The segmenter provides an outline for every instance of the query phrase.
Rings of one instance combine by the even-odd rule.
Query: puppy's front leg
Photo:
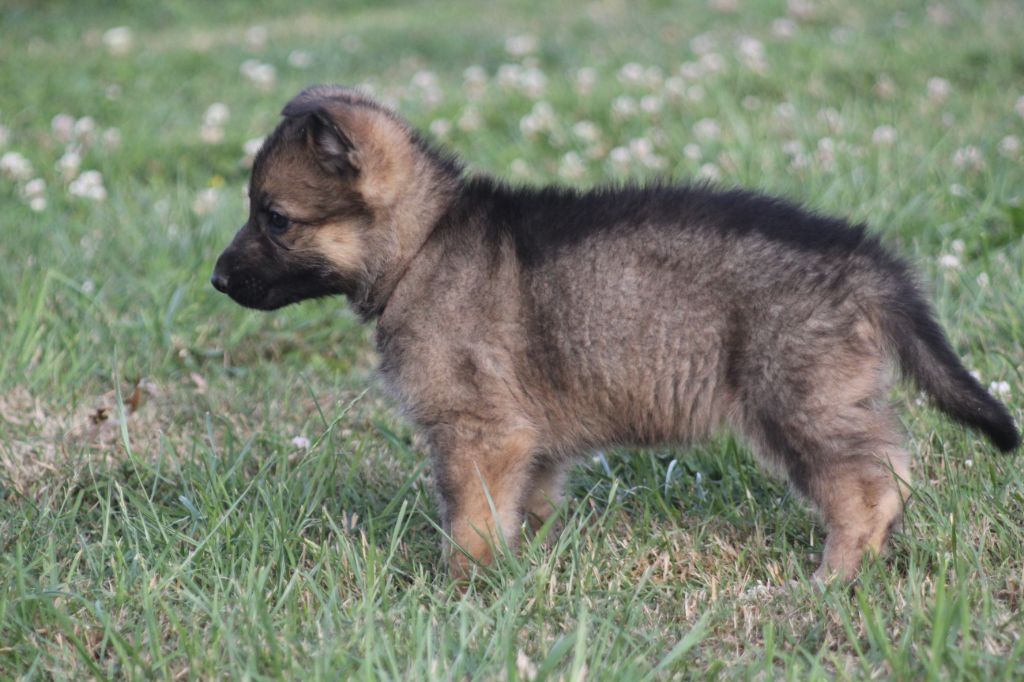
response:
[[[454,579],[468,578],[474,564],[489,565],[494,558],[493,553],[505,546],[514,548],[519,538],[523,515],[524,491],[528,484],[536,440],[531,431],[525,428],[505,429],[475,421],[445,425],[443,434],[434,434],[434,465],[445,530],[457,547],[445,547],[450,573]]]

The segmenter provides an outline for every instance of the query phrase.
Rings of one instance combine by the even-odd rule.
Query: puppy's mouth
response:
[[[269,280],[257,273],[243,270],[235,270],[226,275],[219,267],[211,278],[212,285],[219,291],[226,294],[237,303],[245,307],[265,311],[275,310],[304,300],[339,294],[350,294],[354,288],[353,284],[337,276],[333,276],[315,269],[305,270],[274,280]]]
[[[272,286],[257,276],[240,274],[233,276],[230,282],[223,288],[214,281],[214,286],[221,292],[226,294],[237,303],[248,308],[264,311],[272,311],[300,301],[305,297],[287,287],[280,287]]]

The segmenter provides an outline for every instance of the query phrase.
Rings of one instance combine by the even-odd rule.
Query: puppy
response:
[[[309,298],[344,294],[363,321],[376,320],[381,377],[429,446],[446,536],[462,550],[447,552],[451,573],[461,579],[477,563],[487,565],[503,541],[514,547],[524,520],[537,528],[559,506],[569,464],[582,453],[607,446],[685,444],[726,426],[745,440],[761,462],[781,475],[820,512],[829,530],[818,577],[853,578],[866,552],[879,552],[899,519],[910,479],[908,454],[888,399],[892,364],[897,364],[947,415],[984,433],[1002,451],[1017,448],[1020,436],[1007,410],[964,369],[904,262],[890,253],[864,227],[809,213],[786,202],[743,191],[667,185],[591,190],[511,187],[484,175],[465,176],[458,162],[425,142],[402,118],[355,90],[317,86],[299,94],[283,109],[283,120],[265,142],[252,169],[249,218],[217,262],[211,283],[243,306],[270,310]]]

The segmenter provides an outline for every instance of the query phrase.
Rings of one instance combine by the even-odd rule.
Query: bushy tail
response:
[[[938,407],[959,422],[982,432],[1002,451],[1009,452],[1020,446],[1020,435],[1006,406],[994,397],[967,371],[954,351],[934,315],[932,309],[908,277],[899,277],[898,290],[889,293],[883,306],[882,321],[883,332],[897,352],[899,362],[904,373],[915,381],[935,402]]]

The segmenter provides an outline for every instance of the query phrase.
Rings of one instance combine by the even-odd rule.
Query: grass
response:
[[[806,581],[824,541],[820,523],[726,434],[689,450],[619,451],[578,466],[559,537],[535,539],[460,594],[442,572],[428,466],[410,431],[374,387],[371,337],[336,299],[262,315],[240,309],[207,285],[212,263],[244,217],[242,144],[269,131],[286,99],[310,82],[366,83],[482,170],[530,182],[594,183],[632,178],[714,176],[866,222],[918,263],[954,343],[985,384],[1001,382],[1018,421],[1024,404],[1024,162],[1012,143],[1024,135],[1024,62],[1020,50],[1024,13],[1015,2],[914,4],[897,13],[884,1],[848,2],[743,2],[734,14],[714,3],[470,3],[266,3],[113,3],[16,0],[0,9],[0,122],[9,132],[2,150],[22,154],[46,182],[44,211],[32,210],[23,179],[0,178],[0,678],[139,678],[664,679],[678,677],[1013,679],[1024,675],[1024,478],[1017,457],[1005,457],[904,392],[898,393],[915,458],[915,493],[890,557],[868,562],[856,586],[819,591]],[[55,165],[67,149],[50,124],[58,113],[95,119],[94,143],[79,142],[80,170],[100,170],[106,199],[73,197]],[[221,143],[205,144],[199,136],[205,110],[217,100],[231,108]],[[274,82],[260,89],[238,70],[250,57],[277,67]],[[119,24],[131,27],[135,42],[124,55],[110,55],[103,32]],[[487,79],[475,92],[463,72],[480,65]],[[308,51],[308,69],[289,65],[295,49]],[[590,92],[578,90],[583,68],[594,69]],[[102,142],[110,126],[121,133],[119,147]],[[574,124],[593,121],[596,138]]]

